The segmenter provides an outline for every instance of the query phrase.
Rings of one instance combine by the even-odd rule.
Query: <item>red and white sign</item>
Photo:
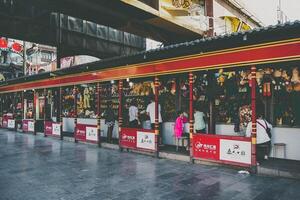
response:
[[[7,128],[12,129],[16,128],[15,127],[15,120],[11,119],[8,119],[8,121]]]
[[[194,134],[192,139],[193,145],[193,154],[194,158],[199,158],[211,160],[229,164],[241,165],[245,166],[251,165],[251,143],[249,138],[230,136],[199,134]]]
[[[75,138],[78,140],[82,141],[86,141],[86,125],[81,124],[77,124],[76,126],[75,133]]]
[[[220,142],[220,160],[235,162],[247,164],[251,164],[251,143],[246,141],[230,140],[225,139],[221,139]]]
[[[219,160],[219,152],[220,147],[219,142],[220,139],[216,137],[209,137],[209,135],[207,135],[203,136],[198,134],[193,136],[193,153],[194,157],[202,158],[206,159]]]
[[[98,141],[98,134],[97,127],[94,125],[77,124],[76,126],[75,137],[76,139],[81,141],[96,142]]]
[[[23,120],[22,125],[23,132],[34,132],[34,124],[33,120]]]
[[[45,125],[44,130],[45,135],[52,135],[52,122],[47,121],[45,121],[44,127]]]
[[[155,141],[155,134],[151,132],[149,132],[137,131],[137,148],[141,148],[155,151],[156,150]]]
[[[55,136],[60,136],[61,134],[61,127],[60,123],[52,123],[52,134]]]
[[[126,148],[136,149],[137,147],[137,131],[136,129],[128,128],[123,128],[121,129],[120,140],[120,146]]]
[[[92,142],[97,142],[98,140],[98,132],[97,127],[86,127],[86,140]]]

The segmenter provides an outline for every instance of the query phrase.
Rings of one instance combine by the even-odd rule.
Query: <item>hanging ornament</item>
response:
[[[8,47],[8,43],[6,39],[4,38],[0,38],[0,49],[2,50],[6,50]]]
[[[22,45],[16,42],[14,42],[11,47],[13,51],[13,52],[18,53],[20,53],[21,52],[23,48]]]

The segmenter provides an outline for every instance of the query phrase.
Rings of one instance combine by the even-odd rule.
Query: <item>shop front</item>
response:
[[[36,103],[32,94],[34,88],[57,87],[59,92],[57,123],[61,123],[61,131],[64,136],[74,137],[76,141],[81,141],[119,143],[120,149],[130,149],[149,152],[156,154],[160,151],[169,151],[184,154],[194,160],[202,160],[246,167],[256,167],[257,125],[256,121],[258,112],[273,126],[271,139],[272,143],[270,157],[299,160],[297,140],[300,136],[299,121],[300,109],[298,103],[300,99],[299,63],[300,55],[299,22],[286,26],[284,31],[280,27],[277,32],[271,29],[240,34],[226,38],[221,38],[195,41],[126,57],[117,58],[106,61],[100,61],[84,68],[87,72],[81,73],[61,72],[66,74],[47,80],[25,83],[19,88],[15,85],[1,86],[0,91],[3,93],[18,90],[27,90],[24,94],[24,114],[23,127],[26,120],[35,120],[35,116],[30,115]],[[252,123],[250,135],[247,135],[247,125]],[[41,97],[41,101],[45,107],[49,102]],[[49,124],[47,131],[53,130]]]
[[[47,88],[49,89],[44,89],[44,93],[43,91],[45,101],[44,102],[44,116],[43,114],[44,120],[43,119],[44,125],[44,132],[45,136],[50,136],[60,138],[62,137],[61,131],[60,114],[60,108],[61,110],[60,103],[60,92],[59,88]]]
[[[35,122],[36,124],[36,115],[35,111],[36,99],[35,91],[34,89],[32,90],[28,90],[24,91],[23,96],[24,102],[24,106],[23,108],[24,110],[22,124],[22,129],[24,133],[36,133]]]

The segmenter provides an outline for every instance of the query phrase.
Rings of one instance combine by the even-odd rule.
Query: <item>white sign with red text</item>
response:
[[[86,140],[93,141],[98,141],[97,130],[97,128],[95,127],[86,127]]]
[[[62,135],[61,134],[61,127],[59,123],[53,123],[52,126],[52,134],[58,136]]]
[[[30,132],[34,132],[34,122],[32,121],[28,121],[28,131]]]
[[[220,160],[227,161],[235,162],[240,163],[251,164],[251,143],[246,141],[241,141],[224,139],[220,139]]]
[[[153,150],[157,149],[155,147],[155,135],[154,133],[146,132],[137,131],[137,147],[140,148],[152,150]]]
[[[8,119],[8,121],[7,128],[14,129],[15,127],[15,120],[12,119]]]

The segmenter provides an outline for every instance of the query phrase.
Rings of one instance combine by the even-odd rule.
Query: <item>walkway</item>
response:
[[[290,179],[263,177],[240,174],[235,170],[219,167],[192,165],[188,163],[163,159],[157,159],[147,156],[131,153],[121,153],[115,150],[100,149],[93,145],[78,144],[40,136],[27,135],[4,130],[0,130],[0,199],[15,200],[42,200],[53,199],[70,200],[93,199],[118,199],[122,200],[131,199],[146,199],[153,200],[157,199],[184,200],[192,199],[211,200],[223,199],[228,200],[237,200],[252,199],[256,200],[281,199],[300,199],[300,181]]]

